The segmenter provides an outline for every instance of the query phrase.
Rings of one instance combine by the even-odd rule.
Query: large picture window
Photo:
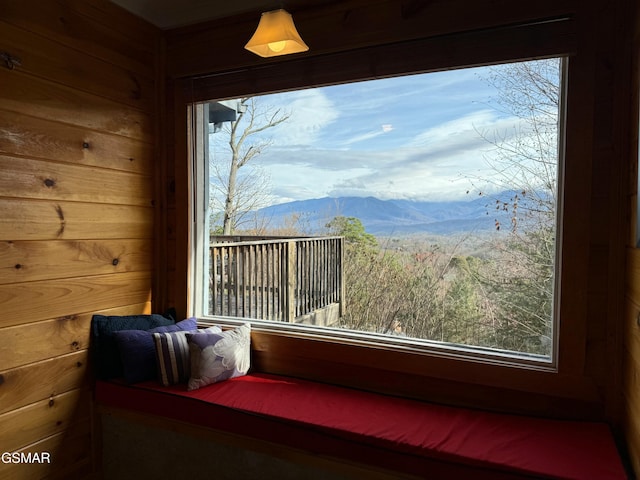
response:
[[[529,362],[553,363],[557,341],[557,298],[562,180],[562,58],[537,60],[356,82],[272,94],[215,99],[197,105],[195,140],[197,147],[198,230],[194,298],[197,315],[248,318],[260,324],[423,348],[455,350],[466,354],[506,356]]]

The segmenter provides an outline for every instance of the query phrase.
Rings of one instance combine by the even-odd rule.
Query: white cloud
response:
[[[381,131],[372,131],[368,132],[358,135],[352,137],[340,143],[341,146],[347,146],[374,138],[384,134],[384,131],[380,130]]]
[[[517,121],[487,107],[485,84],[476,78],[477,73],[470,71],[444,72],[433,76],[416,76],[377,82],[336,86],[274,95],[265,100],[291,114],[289,121],[268,132],[274,143],[261,155],[260,163],[271,172],[274,196],[280,201],[348,195],[433,200],[463,198],[472,185],[485,189],[496,173],[488,164],[494,147],[488,139],[510,139],[517,131],[521,136],[524,127]]]
[[[468,113],[458,118],[437,125],[422,132],[414,137],[409,146],[418,146],[445,145],[455,144],[464,138],[479,138],[478,129],[490,127],[496,122],[495,114],[489,110],[481,110]]]
[[[290,118],[285,122],[279,125],[269,132],[273,141],[273,145],[280,147],[291,146],[302,147],[316,144],[319,136],[323,130],[339,118],[339,111],[323,91],[318,89],[311,89],[301,91],[284,93],[277,97],[277,106],[290,113]]]

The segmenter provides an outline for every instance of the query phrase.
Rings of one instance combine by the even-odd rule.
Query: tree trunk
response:
[[[225,205],[223,225],[223,235],[230,235],[233,233],[235,220],[234,205],[236,182],[238,167],[237,154],[234,152],[230,168],[228,185]]]

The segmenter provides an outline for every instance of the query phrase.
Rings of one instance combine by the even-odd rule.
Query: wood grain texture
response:
[[[152,208],[102,204],[88,204],[72,202],[53,202],[49,201],[4,199],[0,198],[0,240],[14,241],[23,240],[45,240],[114,239],[118,238],[141,239],[151,239],[153,225]]]
[[[624,356],[625,362],[624,371],[623,394],[625,413],[625,425],[624,432],[632,465],[636,472],[640,472],[640,322],[640,250],[635,248],[627,248],[626,312],[624,323]]]
[[[28,324],[4,328],[0,328],[0,368],[9,370],[18,367],[30,364],[38,364],[48,359],[56,359],[60,356],[83,352],[90,347],[90,325],[93,314],[118,315],[149,314],[151,310],[149,302],[70,315]],[[14,392],[14,394],[23,396],[26,391]],[[0,391],[2,391],[2,384],[0,384]]]
[[[98,132],[109,133],[140,140],[149,139],[153,133],[153,119],[151,114],[132,107],[55,83],[47,79],[37,78],[15,70],[0,69],[0,108],[6,111],[29,116],[33,118],[54,119],[58,122],[81,127]]]
[[[66,316],[72,311],[79,312],[94,312],[118,306],[146,303],[151,300],[151,276],[149,272],[132,272],[119,274],[84,277],[77,277],[60,281],[56,279],[0,286],[0,302],[3,306],[4,315],[0,319],[0,328]]]
[[[52,397],[0,415],[0,431],[4,432],[0,439],[0,448],[1,452],[14,451],[33,443],[35,439],[40,439],[63,432],[76,422],[89,419],[90,413],[90,391],[86,389],[79,389],[63,393]]]
[[[86,348],[86,341],[84,348],[74,353],[54,357],[47,360],[34,363],[21,367],[0,371],[0,377],[3,381],[0,385],[0,414],[21,408],[30,404],[67,392],[80,388],[89,388],[89,352]],[[43,342],[46,337],[37,341],[41,349]],[[69,350],[77,349],[74,345],[69,344]],[[24,343],[20,347],[25,348]],[[1,332],[0,337],[4,337]]]
[[[17,450],[20,453],[39,453],[46,452],[50,453],[51,464],[44,463],[22,464],[17,465],[0,463],[0,480],[39,480],[43,479],[62,480],[88,479],[93,471],[91,457],[92,433],[90,420],[81,420],[70,425],[67,430],[50,436]]]
[[[51,465],[0,465],[0,479],[61,479],[86,478],[97,473],[93,444],[97,440],[90,417],[89,351],[90,323],[93,313],[127,314],[150,313],[152,296],[157,150],[159,140],[155,107],[160,94],[156,82],[161,32],[105,0],[78,0],[26,1],[0,0],[0,48],[21,60],[14,70],[0,67],[0,281],[0,303],[11,311],[0,324],[0,450],[48,451],[53,455]]]
[[[39,119],[0,110],[0,153],[84,165],[141,173],[150,173],[153,155],[151,146],[140,141],[71,126],[46,119]]]
[[[0,241],[0,284],[7,284],[50,279],[53,271],[58,279],[80,276],[141,271],[150,271],[152,267],[152,249],[148,240],[140,239],[115,239],[111,240],[91,240],[49,241],[45,242],[33,241]]]
[[[9,370],[24,365],[36,362],[40,362],[52,358],[57,359],[59,355],[65,355],[82,351],[89,349],[90,335],[90,325],[92,313],[87,313],[76,315],[72,315],[25,325],[14,326],[0,329],[0,364],[3,370]],[[4,390],[4,383],[0,383],[0,391]],[[5,374],[5,382],[7,378]]]
[[[21,59],[21,65],[16,67],[17,70],[40,78],[49,79],[54,78],[58,82],[70,87],[117,101],[148,111],[153,110],[154,92],[153,80],[125,68],[104,61],[80,50],[73,49],[52,41],[43,42],[42,37],[0,21],[0,50],[9,52],[13,56]]]
[[[107,25],[116,35],[115,41],[133,42],[144,51],[153,56],[157,55],[156,44],[162,33],[158,28],[125,10],[111,1],[99,0],[57,0],[65,7],[76,12],[86,18],[94,21],[98,24]],[[148,56],[145,63],[149,64],[150,59]],[[124,54],[129,51],[125,48]],[[133,54],[134,59],[137,54]],[[36,2],[39,0],[31,0]]]
[[[627,305],[625,323],[625,340],[624,347],[627,351],[628,363],[631,367],[630,371],[635,373],[632,377],[633,382],[624,388],[627,393],[640,394],[640,390],[636,393],[636,377],[640,377],[640,325],[639,321],[640,315],[640,303],[627,298]]]
[[[623,392],[626,421],[625,420],[624,432],[627,449],[632,467],[635,472],[640,472],[640,364],[640,355],[637,350],[637,345],[631,347],[627,345],[625,348],[625,354],[626,360],[624,374],[624,383],[625,387]]]
[[[626,275],[626,280],[627,278],[626,289],[628,298],[635,302],[640,303],[640,249],[632,248],[627,248]]]
[[[82,166],[63,165],[42,160],[21,159],[0,154],[0,170],[7,173],[0,177],[0,190],[9,197],[97,203],[144,206],[152,206],[154,202],[153,193],[154,191],[151,178],[141,175]]]
[[[148,62],[149,56],[153,54],[155,47],[155,40],[159,33],[148,28],[146,37],[135,31],[131,32],[113,28],[118,22],[106,24],[98,19],[94,19],[79,12],[71,5],[65,5],[65,1],[52,1],[26,0],[18,2],[7,0],[1,0],[0,5],[3,21],[31,32],[47,37],[76,50],[83,51],[112,64],[128,69],[153,80],[153,70],[149,68]]]

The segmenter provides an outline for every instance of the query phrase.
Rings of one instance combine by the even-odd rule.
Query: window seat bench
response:
[[[183,384],[165,388],[156,382],[145,382],[132,385],[116,382],[97,381],[95,393],[98,406],[147,414],[304,450],[314,455],[371,465],[403,475],[424,478],[522,479],[527,478],[592,479],[602,480],[627,478],[608,426],[602,423],[551,420],[493,413],[430,404],[287,377],[258,373],[254,373],[188,392]]]

